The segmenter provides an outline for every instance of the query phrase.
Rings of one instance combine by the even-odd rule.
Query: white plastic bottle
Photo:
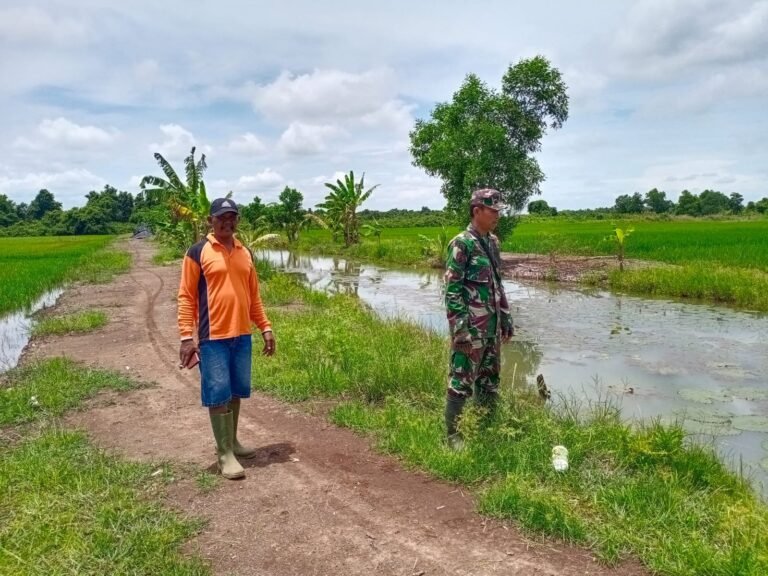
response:
[[[552,464],[555,470],[559,472],[562,472],[567,470],[569,466],[568,461],[568,449],[561,445],[559,445],[552,448]]]

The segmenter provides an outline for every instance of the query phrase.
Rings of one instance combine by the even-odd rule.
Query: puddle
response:
[[[620,402],[625,416],[639,419],[659,416],[670,420],[686,416],[689,430],[714,443],[728,462],[738,469],[740,459],[759,487],[768,487],[768,472],[759,464],[768,457],[768,429],[761,418],[768,413],[768,315],[698,304],[614,295],[608,292],[564,289],[542,284],[522,284],[507,280],[505,285],[516,325],[516,339],[503,349],[502,385],[533,385],[538,374],[542,374],[553,392],[586,400],[608,395]],[[442,274],[438,271],[406,271],[375,265],[348,262],[339,258],[297,255],[282,251],[265,251],[260,256],[318,290],[356,295],[382,316],[407,318],[429,329],[448,333],[442,298]],[[689,415],[693,409],[717,409],[718,420],[705,423]]]
[[[33,323],[31,316],[36,312],[54,305],[59,296],[63,293],[63,289],[59,288],[46,293],[28,308],[0,317],[0,373],[15,367],[25,346],[29,341]]]

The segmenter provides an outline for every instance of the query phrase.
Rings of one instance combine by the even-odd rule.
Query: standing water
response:
[[[28,308],[0,317],[0,373],[7,371],[15,366],[30,338],[33,324],[32,315],[42,309],[53,306],[63,291],[60,287],[46,293]]]
[[[619,400],[625,416],[636,418],[662,417],[667,420],[681,419],[688,430],[703,439],[712,440],[729,463],[737,469],[741,461],[758,484],[768,487],[768,434],[768,316],[707,305],[615,295],[610,293],[564,289],[541,284],[525,285],[507,280],[505,285],[516,325],[516,338],[503,349],[502,385],[517,386],[532,384],[539,373],[554,392],[586,400],[609,396]],[[448,333],[442,297],[442,275],[437,271],[404,271],[351,262],[337,258],[296,255],[281,251],[264,251],[261,256],[316,289],[355,295],[384,317],[402,317],[443,333]]]

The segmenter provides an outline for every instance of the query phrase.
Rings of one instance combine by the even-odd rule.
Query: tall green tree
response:
[[[683,190],[680,195],[677,202],[676,213],[682,215],[699,216],[701,213],[701,209],[699,197],[687,190]]]
[[[326,197],[323,203],[317,206],[326,212],[326,222],[332,230],[338,230],[343,236],[345,247],[359,242],[360,236],[360,224],[357,214],[357,210],[371,195],[378,185],[373,186],[367,190],[365,189],[364,174],[357,183],[352,170],[344,176],[344,181],[338,179],[336,183],[324,183],[331,191]]]
[[[533,215],[548,216],[552,216],[557,215],[557,209],[554,207],[550,207],[545,200],[537,200],[529,202],[528,207],[528,213]]]
[[[666,192],[654,188],[645,193],[644,204],[647,209],[658,214],[667,213],[671,211],[674,206],[674,203],[666,198]]]
[[[170,163],[159,153],[155,153],[154,157],[166,177],[148,175],[142,179],[140,186],[149,202],[161,202],[167,206],[169,214],[169,223],[181,244],[191,244],[205,235],[208,228],[207,222],[210,206],[203,177],[207,166],[204,153],[196,162],[195,155],[196,148],[192,147],[189,155],[184,159],[185,181],[181,179]]]
[[[744,208],[743,202],[744,200],[743,195],[735,192],[730,194],[729,199],[729,207],[730,211],[734,214],[738,214],[742,212]]]
[[[711,215],[725,212],[730,209],[730,200],[726,195],[718,191],[710,190],[705,190],[699,195],[700,211],[701,215]]]
[[[0,227],[6,227],[14,224],[20,220],[15,203],[5,195],[0,194]]]
[[[642,213],[644,209],[644,202],[642,197],[639,192],[636,192],[632,195],[621,195],[615,199],[614,211],[618,213],[629,214]]]
[[[277,226],[284,231],[290,243],[294,243],[298,241],[300,230],[309,225],[310,222],[317,221],[316,217],[306,211],[303,207],[303,196],[298,190],[286,186],[279,196],[279,202],[272,207],[272,218]]]
[[[500,190],[506,203],[516,210],[521,210],[532,195],[540,193],[540,185],[545,177],[534,155],[541,149],[541,140],[548,128],[559,129],[568,117],[568,102],[567,89],[560,72],[543,56],[525,59],[509,67],[502,79],[501,90],[491,89],[474,74],[469,74],[451,101],[437,104],[428,120],[418,119],[410,135],[411,149],[414,165],[421,167],[430,175],[441,178],[443,182],[441,190],[447,201],[447,209],[460,214],[466,213],[471,191],[480,187],[492,187]]]
[[[28,218],[34,220],[40,220],[46,213],[54,211],[60,211],[62,207],[61,203],[57,201],[52,193],[46,189],[41,189],[29,205],[26,213]]]

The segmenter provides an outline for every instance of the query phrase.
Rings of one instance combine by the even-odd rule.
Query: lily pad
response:
[[[678,391],[678,395],[687,400],[705,404],[711,404],[715,401],[723,402],[729,400],[729,396],[722,392],[703,389],[696,389],[686,388]]]
[[[733,415],[727,411],[709,408],[698,407],[696,408],[677,409],[674,413],[677,417],[685,422],[692,421],[703,423],[722,425],[730,425]]]
[[[761,400],[768,399],[768,389],[752,387],[739,387],[731,389],[731,393],[735,398],[747,400]]]
[[[768,417],[757,415],[749,415],[745,416],[738,416],[733,419],[733,427],[737,429],[745,431],[764,432],[768,432]]]

